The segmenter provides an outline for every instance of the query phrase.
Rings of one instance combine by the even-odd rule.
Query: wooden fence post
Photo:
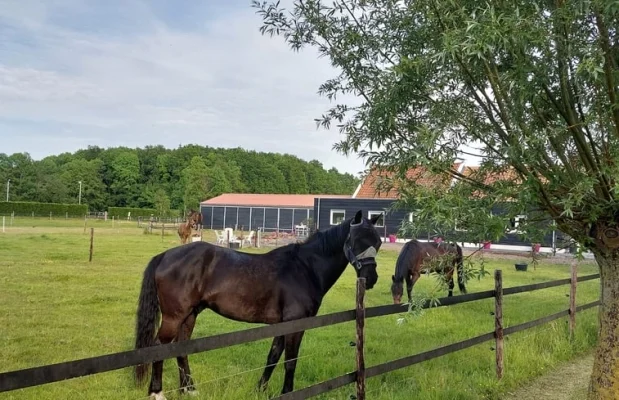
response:
[[[357,400],[365,400],[365,373],[364,350],[364,329],[365,315],[364,298],[366,286],[365,287],[366,279],[364,278],[358,278],[357,281],[356,306],[356,361],[357,365],[356,382],[356,386]]]
[[[502,270],[495,270],[495,339],[496,371],[498,380],[502,379],[504,366],[503,353],[504,347],[502,311],[503,290],[502,283]]]
[[[93,252],[93,246],[94,232],[94,228],[92,227],[91,226],[90,244],[89,258],[89,262],[93,261],[92,260]]]
[[[570,292],[569,315],[569,335],[571,341],[574,337],[576,318],[576,299],[577,277],[577,262],[573,261],[571,265],[571,275]]]
[[[87,214],[85,214],[84,219],[84,229],[83,233],[86,234],[87,222]]]

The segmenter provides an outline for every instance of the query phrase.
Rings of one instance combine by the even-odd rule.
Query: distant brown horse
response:
[[[185,244],[189,242],[189,237],[190,239],[193,230],[192,227],[192,222],[188,221],[180,224],[179,224],[177,232],[181,240],[181,244]]]
[[[395,275],[392,275],[392,284],[391,289],[393,300],[395,304],[400,304],[403,296],[403,281],[406,280],[408,300],[411,301],[412,288],[421,275],[422,269],[425,262],[431,262],[446,254],[454,255],[450,266],[446,266],[442,261],[438,266],[430,266],[431,272],[443,272],[446,278],[449,282],[449,298],[453,295],[454,282],[453,277],[454,270],[457,266],[458,284],[461,293],[466,293],[466,288],[464,283],[463,258],[462,250],[460,246],[456,244],[449,244],[445,242],[438,243],[432,242],[420,242],[416,240],[411,240],[404,245],[398,257],[395,268]]]
[[[189,242],[191,236],[194,228],[194,226],[199,226],[198,221],[198,216],[201,217],[201,214],[196,213],[192,209],[189,215],[186,222],[180,224],[177,231],[179,236],[181,240],[181,244],[185,244]]]
[[[193,229],[198,230],[200,230],[202,225],[202,216],[201,212],[190,209],[187,219],[193,221]]]

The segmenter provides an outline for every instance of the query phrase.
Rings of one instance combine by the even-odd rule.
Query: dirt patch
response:
[[[593,353],[572,361],[557,368],[553,371],[535,380],[529,384],[503,397],[502,400],[532,400],[541,399],[564,400],[581,400],[585,398],[588,384],[593,365]]]

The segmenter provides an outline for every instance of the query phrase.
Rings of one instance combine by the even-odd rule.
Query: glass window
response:
[[[337,225],[341,223],[345,218],[345,210],[330,210],[330,224],[333,225]]]

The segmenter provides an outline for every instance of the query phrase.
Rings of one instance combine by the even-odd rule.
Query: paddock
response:
[[[94,260],[88,263],[89,234],[83,234],[83,221],[50,221],[17,218],[0,238],[0,280],[3,284],[0,300],[5,311],[0,317],[0,335],[3,339],[1,372],[124,351],[132,348],[136,305],[140,279],[147,262],[155,253],[180,244],[174,232],[146,234],[134,224],[97,220],[88,221],[88,228],[95,227]],[[566,318],[510,336],[505,342],[505,374],[501,382],[496,379],[494,356],[489,342],[367,380],[368,399],[406,398],[413,394],[420,399],[451,398],[473,399],[505,393],[595,346],[597,329],[595,310],[579,312],[574,341],[569,342]],[[367,319],[365,329],[366,363],[368,367],[480,335],[494,329],[494,299],[485,300],[428,310],[419,319],[398,324],[399,314]],[[201,399],[263,399],[252,390],[262,371],[271,340],[267,339],[189,356]],[[300,389],[353,371],[355,367],[355,323],[351,322],[306,331],[298,362],[296,388]],[[83,399],[144,398],[144,389],[134,387],[129,369],[124,369],[10,392],[9,397],[16,399],[43,399],[72,398],[77,392]],[[564,286],[506,296],[503,301],[505,326],[512,326],[567,309],[569,288]],[[542,258],[535,270],[530,263],[527,272],[516,271],[513,263],[527,259],[524,255],[513,254],[509,256],[484,252],[487,270],[503,269],[503,286],[508,287],[569,278],[569,257]],[[389,284],[398,251],[396,246],[386,246],[378,253],[379,279],[376,287],[364,295],[367,308],[391,303]],[[319,315],[352,309],[355,305],[355,274],[349,267],[327,296]],[[198,317],[194,338],[248,329],[257,326],[228,320],[210,311]],[[599,280],[578,283],[578,305],[599,299]],[[164,386],[171,389],[179,386],[175,363],[170,360],[165,363]],[[492,290],[494,282],[492,276],[467,284],[470,293]],[[269,385],[268,397],[279,395],[282,366],[278,366]],[[355,391],[350,385],[316,398],[348,398]],[[597,273],[596,264],[586,260],[579,265],[579,275]],[[423,276],[416,285],[416,290],[431,291],[433,284],[432,277]],[[212,231],[204,229],[204,241],[215,242]],[[263,252],[269,249],[246,248],[242,251]],[[176,393],[170,393],[167,398],[178,398]]]

